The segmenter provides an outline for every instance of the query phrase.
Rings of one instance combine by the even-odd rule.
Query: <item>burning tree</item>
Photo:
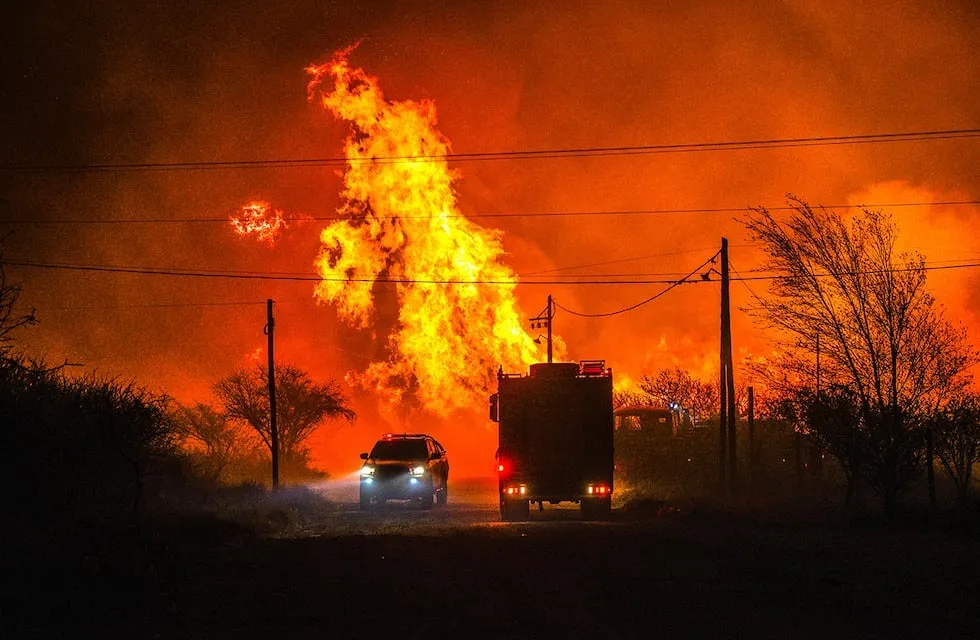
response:
[[[339,417],[353,422],[357,414],[347,405],[347,399],[335,382],[318,383],[313,381],[307,373],[294,366],[282,365],[276,367],[276,412],[279,448],[285,467],[305,462],[306,450],[303,444],[325,420]],[[243,369],[219,381],[214,388],[229,418],[241,421],[253,428],[271,453],[270,406],[268,388],[268,369],[262,365],[249,369]]]
[[[744,221],[753,239],[761,243],[769,258],[766,268],[778,274],[771,284],[772,297],[758,300],[748,311],[777,332],[777,341],[799,390],[817,382],[817,351],[823,388],[813,391],[818,401],[825,400],[824,390],[830,385],[850,391],[859,419],[843,429],[837,420],[810,420],[807,426],[828,443],[827,451],[848,465],[839,452],[848,450],[848,442],[836,442],[839,438],[852,439],[857,435],[868,446],[859,470],[883,500],[887,513],[892,513],[898,498],[921,463],[919,432],[922,418],[968,382],[966,371],[976,355],[965,343],[965,331],[953,328],[934,299],[927,291],[924,258],[916,253],[896,253],[897,227],[881,212],[865,209],[848,224],[836,213],[812,208],[805,201],[789,196],[794,213],[786,223],[780,223],[765,209],[758,209]],[[835,417],[842,411],[827,407]],[[786,379],[774,383],[785,386]]]

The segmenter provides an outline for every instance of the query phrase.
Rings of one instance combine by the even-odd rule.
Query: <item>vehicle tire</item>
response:
[[[371,505],[371,500],[370,496],[363,493],[359,494],[359,508],[362,510],[369,510]]]
[[[583,498],[580,503],[581,515],[583,520],[592,520],[596,519],[597,509],[596,500],[592,498]]]
[[[529,515],[529,506],[528,501],[501,500],[500,506],[501,520],[505,522],[514,522],[528,519]]]
[[[420,498],[420,502],[422,509],[427,510],[432,509],[433,503],[433,493],[428,493]]]
[[[517,520],[521,521],[525,521],[529,520],[530,516],[530,504],[529,500],[522,500],[515,504],[517,516]]]
[[[603,498],[583,498],[581,501],[581,512],[583,520],[599,520],[608,518],[611,510],[611,497]]]
[[[599,499],[596,506],[597,519],[604,520],[609,518],[611,511],[611,496],[607,496],[607,497]]]
[[[444,485],[441,491],[437,492],[436,496],[436,500],[439,505],[446,505],[448,500],[448,485]]]

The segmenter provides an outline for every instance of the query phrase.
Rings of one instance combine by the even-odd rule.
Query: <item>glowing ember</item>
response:
[[[444,415],[455,409],[483,406],[498,365],[515,372],[540,359],[540,348],[524,330],[514,297],[517,276],[502,262],[501,233],[483,228],[460,216],[453,184],[458,175],[447,166],[449,143],[436,128],[436,108],[431,101],[386,102],[376,79],[349,65],[346,51],[340,52],[328,63],[310,68],[309,98],[319,98],[323,106],[351,124],[352,130],[344,146],[348,163],[338,212],[347,218],[321,231],[322,249],[315,266],[322,279],[315,290],[317,298],[335,304],[342,319],[363,329],[375,325],[376,302],[385,305],[376,295],[394,289],[399,320],[388,336],[389,359],[371,364],[360,380],[396,403],[412,397],[427,409]]]
[[[287,226],[285,221],[282,217],[282,212],[273,208],[267,201],[253,201],[242,206],[239,214],[231,217],[230,222],[237,233],[242,237],[253,236],[256,240],[273,245]]]

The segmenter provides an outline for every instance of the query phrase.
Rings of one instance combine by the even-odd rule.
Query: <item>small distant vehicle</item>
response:
[[[664,438],[674,438],[684,435],[678,412],[669,407],[637,405],[630,405],[617,408],[614,412],[616,430],[645,431]]]
[[[383,505],[388,499],[407,500],[418,503],[423,509],[431,509],[434,501],[443,506],[448,500],[448,486],[449,464],[447,451],[435,438],[426,434],[396,434],[388,433],[376,442],[370,453],[363,453],[359,456],[364,462],[360,470],[359,507],[365,510],[377,505]]]
[[[584,519],[602,519],[610,513],[613,489],[614,449],[613,374],[603,360],[586,360],[579,363],[532,363],[528,375],[498,373],[498,392],[490,397],[490,419],[498,423],[499,448],[497,453],[500,512],[503,521],[528,520],[531,503],[536,502],[542,510],[544,502],[555,504],[566,501],[578,502]]]

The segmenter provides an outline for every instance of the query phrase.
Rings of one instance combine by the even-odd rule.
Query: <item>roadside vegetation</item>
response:
[[[330,417],[355,418],[338,386],[334,382],[318,383],[296,368],[286,366],[278,394],[280,423],[286,428],[283,475],[284,487],[276,494],[266,489],[270,481],[270,451],[233,397],[217,408],[203,403],[184,406],[133,381],[86,373],[82,367],[67,362],[54,365],[22,355],[14,339],[36,322],[33,312],[18,312],[19,287],[8,281],[0,266],[0,448],[6,454],[0,473],[8,492],[4,541],[9,557],[32,558],[43,567],[65,556],[90,555],[97,568],[111,556],[112,541],[133,540],[134,558],[152,549],[144,543],[160,535],[220,538],[284,532],[316,513],[335,508],[301,483],[325,477],[325,472],[311,468],[306,439]],[[267,391],[253,387],[254,410],[268,409]]]
[[[777,357],[743,363],[742,377],[755,379],[754,433],[750,444],[744,383],[737,394],[739,502],[791,502],[801,509],[834,502],[837,496],[844,512],[867,514],[873,505],[888,519],[917,508],[952,511],[976,519],[978,512],[974,468],[980,461],[980,402],[971,373],[978,363],[977,351],[966,340],[965,328],[954,326],[926,286],[927,267],[923,255],[897,251],[898,229],[885,213],[866,209],[849,219],[790,196],[791,215],[777,219],[766,209],[755,210],[743,221],[753,240],[760,244],[768,258],[763,270],[773,275],[769,292],[745,309],[771,334]],[[631,491],[677,499],[705,498],[719,493],[718,417],[713,383],[697,380],[680,370],[664,369],[641,378],[638,388],[618,395],[619,406],[649,405],[673,409],[677,419],[672,435],[635,425],[617,430],[620,479]]]

